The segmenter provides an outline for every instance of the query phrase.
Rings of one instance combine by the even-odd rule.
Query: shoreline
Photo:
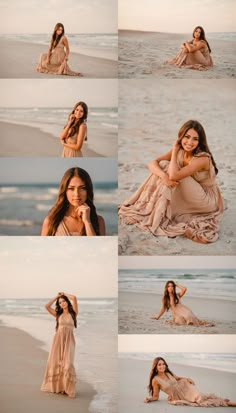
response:
[[[1,140],[0,157],[7,157],[25,156],[32,157],[61,157],[63,148],[58,137],[58,139],[52,134],[43,131],[38,127],[29,126],[5,121],[0,121],[0,129],[2,137]],[[86,142],[82,147],[83,157],[102,157],[105,156],[100,154],[87,147]]]
[[[2,375],[1,386],[1,406],[4,407],[6,412],[16,413],[20,411],[18,410],[39,412],[43,410],[58,413],[63,413],[68,410],[71,413],[83,413],[89,410],[89,406],[96,394],[95,390],[86,382],[78,380],[77,384],[76,399],[71,399],[62,395],[41,392],[40,387],[43,380],[48,354],[41,347],[43,343],[30,335],[24,331],[14,327],[10,327],[0,324],[1,344],[2,349],[0,359],[2,369],[6,374]]]
[[[236,322],[234,316],[236,309],[236,302],[211,298],[213,299],[186,296],[181,299],[181,303],[190,308],[198,319],[215,323],[215,326],[209,327],[204,326],[180,325],[174,325],[162,323],[166,320],[171,320],[172,316],[170,311],[164,313],[162,317],[158,320],[152,320],[151,317],[156,315],[159,311],[161,307],[162,294],[133,292],[119,291],[119,334],[236,334]]]
[[[43,73],[38,73],[36,70],[40,55],[47,52],[47,48],[44,45],[27,42],[10,40],[0,39],[0,45],[2,52],[2,64],[0,70],[0,78],[49,78],[73,78],[77,79],[81,77],[75,76],[55,75]],[[72,71],[78,71],[82,73],[85,78],[117,78],[118,74],[118,65],[117,61],[104,58],[89,56],[78,53],[71,52],[69,58],[69,66]],[[24,61],[22,58],[24,55]]]
[[[129,413],[155,413],[158,411],[168,413],[175,413],[179,409],[175,406],[167,403],[167,395],[161,391],[160,396],[158,401],[152,403],[144,404],[143,399],[148,396],[147,392],[148,378],[152,363],[152,360],[148,361],[140,360],[134,360],[130,358],[122,358],[122,355],[119,359],[119,364],[120,378],[119,382],[120,398],[120,411],[129,411]],[[169,368],[175,374],[181,377],[189,377],[193,379],[198,389],[204,394],[213,393],[222,398],[228,398],[235,402],[235,395],[236,376],[234,373],[218,371],[217,373],[213,369],[189,366],[178,363],[169,363]],[[209,407],[194,407],[194,412],[199,408],[199,413],[209,413]],[[217,413],[225,413],[225,407],[217,407]],[[188,413],[188,406],[182,406],[181,413]],[[235,408],[231,407],[227,407],[227,412],[234,412]]]

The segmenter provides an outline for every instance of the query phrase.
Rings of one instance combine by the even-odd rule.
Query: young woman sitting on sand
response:
[[[42,54],[40,57],[39,63],[36,69],[38,72],[58,75],[81,76],[83,75],[79,72],[74,72],[69,68],[68,63],[69,54],[70,52],[68,40],[64,33],[64,27],[62,23],[57,23],[54,29],[48,51],[46,54]]]
[[[197,389],[193,380],[189,378],[179,377],[174,374],[170,371],[166,362],[162,357],[156,357],[153,362],[150,374],[148,390],[151,397],[146,397],[144,400],[145,403],[156,401],[159,399],[159,392],[161,390],[168,395],[168,404],[177,405],[199,407],[227,407],[236,406],[236,403],[232,402],[228,399],[220,398],[214,394],[203,394]]]
[[[216,183],[216,175],[218,171],[213,157],[208,146],[204,129],[198,121],[188,120],[179,130],[178,137],[170,151],[150,162],[148,166],[151,174],[132,197],[128,199],[120,206],[119,215],[125,224],[134,224],[144,231],[149,231],[156,236],[162,236],[175,237],[181,235],[200,243],[211,243],[218,240],[219,222],[223,212],[223,201],[218,187]]]
[[[185,42],[181,45],[181,49],[177,56],[170,60],[165,63],[175,65],[179,67],[182,67],[199,70],[207,70],[208,68],[213,66],[213,62],[210,55],[211,51],[209,44],[206,39],[204,30],[201,26],[197,26],[193,32],[193,39]]]
[[[162,300],[162,307],[159,313],[156,317],[150,317],[155,320],[159,320],[164,313],[170,309],[172,313],[172,321],[165,321],[165,323],[177,325],[186,325],[203,326],[210,327],[215,325],[198,319],[188,307],[184,305],[180,302],[180,298],[187,292],[187,288],[177,284],[171,280],[166,283]],[[176,287],[180,289],[180,293],[176,293]]]
[[[59,292],[57,296],[50,301],[45,306],[46,310],[53,316],[56,318],[56,331],[48,359],[43,383],[40,389],[45,392],[58,393],[62,393],[67,395],[73,399],[75,395],[76,375],[74,365],[75,341],[73,331],[74,327],[77,328],[77,322],[76,318],[78,314],[78,306],[76,296]],[[56,300],[56,307],[52,309],[52,305]]]
[[[96,209],[92,199],[94,199],[93,186],[90,176],[83,168],[75,167],[66,171],[60,183],[58,196],[55,204],[44,221],[41,233],[42,236],[92,236],[105,235],[105,225],[104,220],[101,216],[97,215]]]
[[[61,143],[64,148],[62,153],[62,157],[83,157],[82,147],[84,140],[87,140],[87,126],[86,124],[88,112],[88,108],[85,102],[77,102],[69,116],[67,125],[64,128],[60,136]]]

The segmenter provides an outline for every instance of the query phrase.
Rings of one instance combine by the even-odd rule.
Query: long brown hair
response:
[[[57,23],[54,29],[51,39],[50,47],[50,51],[52,51],[58,44],[61,39],[64,35],[65,31],[64,29],[64,25],[61,23]],[[59,35],[56,33],[59,28],[62,28],[62,33]]]
[[[166,282],[164,292],[163,298],[163,302],[164,308],[168,311],[170,307],[170,296],[168,290],[168,285],[171,284],[172,284],[174,289],[173,293],[174,297],[174,303],[175,305],[178,304],[179,300],[179,298],[176,292],[176,285],[174,281],[170,280]]]
[[[91,222],[94,229],[96,235],[100,235],[99,230],[98,218],[95,206],[93,202],[94,198],[93,186],[92,181],[87,171],[78,167],[74,167],[67,170],[61,180],[59,188],[58,196],[56,202],[54,206],[50,211],[48,216],[49,222],[49,229],[47,235],[54,236],[60,223],[63,219],[67,211],[69,205],[66,194],[70,181],[74,177],[79,177],[84,183],[86,187],[87,195],[86,203],[90,208],[90,212]]]
[[[200,40],[204,40],[206,43],[210,53],[211,53],[211,49],[209,44],[207,40],[206,39],[205,32],[203,28],[204,27],[198,26],[193,30],[193,37],[194,39],[194,34],[197,29],[200,29]]]
[[[86,103],[82,101],[76,103],[74,107],[68,117],[69,120],[72,113],[73,115],[75,111],[78,106],[81,106],[83,109],[84,114],[83,114],[82,118],[78,119],[74,119],[69,130],[68,137],[74,136],[77,132],[78,133],[80,126],[82,123],[86,123],[88,114],[88,107]],[[85,137],[85,140],[87,140],[87,134]]]
[[[161,357],[158,357],[153,360],[153,362],[152,367],[150,373],[149,379],[149,383],[148,387],[149,395],[150,393],[152,397],[153,395],[153,388],[152,381],[154,377],[158,375],[158,371],[157,366],[159,361],[162,360],[166,366],[165,373],[168,373],[172,375],[173,377],[173,373],[170,371],[168,366],[165,360]]]
[[[193,152],[193,156],[200,156],[200,152],[205,152],[209,154],[211,158],[212,163],[214,167],[216,175],[218,173],[218,169],[215,162],[212,154],[208,146],[206,135],[205,131],[202,125],[196,120],[189,120],[183,124],[178,133],[178,138],[180,145],[184,136],[185,136],[189,129],[194,129],[198,134],[199,138],[199,142],[197,147]]]
[[[59,324],[58,319],[59,321],[59,318],[63,312],[63,310],[60,305],[59,303],[59,299],[61,298],[63,299],[67,302],[68,306],[68,310],[72,317],[74,324],[75,328],[77,328],[77,323],[76,314],[71,303],[69,299],[66,295],[60,295],[57,300],[56,303],[55,312],[56,310],[56,331],[58,328]]]

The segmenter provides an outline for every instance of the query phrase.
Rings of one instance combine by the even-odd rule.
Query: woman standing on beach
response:
[[[178,405],[198,407],[227,407],[236,406],[236,403],[232,402],[228,399],[220,398],[214,394],[203,394],[197,389],[192,379],[188,378],[178,377],[170,371],[166,362],[162,357],[156,357],[153,362],[150,374],[148,390],[151,396],[144,399],[145,403],[156,401],[159,399],[159,392],[161,390],[168,395],[168,403],[174,405]]]
[[[94,197],[93,186],[90,176],[83,168],[75,167],[66,171],[60,183],[58,196],[55,204],[44,221],[41,234],[43,236],[90,236],[105,235],[105,225],[104,220],[101,216],[97,215],[96,208],[93,202]]]
[[[209,327],[215,325],[205,321],[199,320],[189,308],[181,303],[180,298],[187,292],[187,288],[177,284],[172,280],[167,282],[165,286],[164,293],[162,300],[162,307],[159,313],[156,317],[152,317],[152,319],[157,320],[167,311],[170,309],[172,313],[172,321],[165,321],[165,323],[179,325],[185,325],[204,326]],[[176,293],[176,287],[180,289],[180,293]]]
[[[143,231],[149,231],[156,236],[163,236],[174,237],[182,235],[196,242],[207,244],[218,240],[219,222],[223,212],[223,202],[220,191],[216,183],[216,175],[218,171],[213,157],[208,146],[204,129],[198,121],[188,120],[179,130],[178,137],[170,151],[150,162],[148,166],[151,174],[131,198],[127,199],[120,207],[119,214],[125,224],[135,224]]]
[[[69,54],[70,52],[68,40],[64,33],[64,27],[62,23],[57,23],[54,29],[48,51],[48,53],[40,55],[39,63],[36,69],[38,72],[58,75],[81,76],[83,75],[79,72],[74,72],[69,68],[68,63]]]
[[[83,157],[82,147],[84,140],[87,140],[87,126],[86,124],[88,112],[88,108],[85,102],[77,102],[69,116],[67,124],[64,128],[60,136],[61,143],[64,147],[62,154],[62,157]]]
[[[48,302],[45,306],[46,310],[53,316],[56,318],[56,331],[48,359],[43,383],[40,389],[45,392],[60,393],[67,394],[70,398],[75,398],[75,393],[76,375],[74,365],[75,341],[72,328],[77,327],[77,322],[76,318],[78,314],[78,306],[76,296],[62,292],[59,292],[57,296]],[[52,309],[52,305],[56,300],[56,307]]]
[[[201,26],[197,26],[193,32],[193,39],[185,42],[181,45],[181,49],[177,56],[170,60],[165,63],[182,67],[199,70],[207,70],[208,68],[213,66],[213,62],[210,55],[211,51],[209,44],[206,39],[204,30]]]

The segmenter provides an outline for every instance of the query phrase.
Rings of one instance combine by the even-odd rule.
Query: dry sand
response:
[[[235,408],[228,407],[227,410],[223,407],[212,408],[198,407],[192,408],[188,406],[175,406],[168,404],[166,394],[161,391],[159,401],[146,404],[143,403],[144,398],[148,396],[147,389],[149,374],[152,365],[152,361],[135,360],[124,358],[119,358],[119,413],[169,413],[187,413],[190,411],[196,413],[198,408],[200,413],[208,413],[214,411],[218,413],[226,413],[235,412]],[[169,367],[174,374],[183,377],[189,377],[193,379],[198,389],[203,393],[214,393],[219,397],[228,398],[235,402],[236,374],[197,367],[187,366],[169,363]]]
[[[25,42],[5,40],[0,40],[1,57],[0,78],[45,78],[49,79],[56,78],[68,78],[68,76],[47,74],[39,73],[35,70],[39,60],[40,54],[47,52],[47,46]],[[108,59],[86,56],[82,54],[70,53],[68,64],[71,70],[81,72],[85,78],[117,78],[117,62]],[[78,79],[77,75],[69,77],[72,78]]]
[[[180,79],[181,78],[201,79],[226,78],[236,77],[236,42],[232,40],[221,40],[208,38],[212,51],[211,55],[213,60],[214,66],[206,71],[202,71],[192,70],[164,64],[164,62],[176,56],[183,42],[191,39],[191,34],[176,34],[120,30],[119,33],[119,78],[146,78],[151,77]]]
[[[63,147],[60,143],[60,139],[48,133],[44,132],[39,129],[34,127],[4,122],[0,122],[1,145],[0,150],[0,156],[9,157],[25,156],[36,157],[61,157]],[[92,157],[113,156],[110,154],[114,153],[113,157],[117,152],[117,147],[108,142],[110,135],[106,136],[97,130],[90,129],[89,143],[92,147],[92,142],[95,141],[97,147],[104,154],[100,154],[88,148],[88,143],[84,143],[82,150],[84,157]],[[96,142],[100,142],[100,145]]]
[[[207,334],[236,334],[236,323],[235,319],[236,309],[236,302],[224,300],[219,300],[212,298],[183,297],[180,302],[190,308],[199,319],[214,323],[215,327],[195,326],[179,326],[164,324],[163,321],[172,319],[170,311],[165,313],[159,320],[152,320],[151,317],[157,315],[161,307],[161,295],[152,293],[130,292],[119,291],[119,333],[122,334]]]
[[[43,344],[26,333],[18,329],[2,326],[0,326],[1,344],[0,360],[1,366],[1,382],[0,389],[1,411],[5,413],[34,412],[69,413],[84,413],[89,411],[89,405],[95,394],[93,388],[88,384],[79,380],[76,386],[77,390],[75,399],[69,399],[67,396],[41,392],[40,389],[44,375],[48,354],[39,347]]]
[[[235,139],[236,133],[235,111],[236,103],[236,80],[229,79],[209,80],[199,80],[195,82],[189,79],[181,80],[128,79],[119,81],[119,204],[128,198],[143,182],[149,174],[147,166],[149,161],[168,151],[172,146],[177,136],[177,132],[184,122],[189,119],[198,119],[203,125],[206,132],[209,146],[219,169],[217,181],[225,201],[225,211],[220,227],[219,240],[212,244],[204,245],[193,242],[183,237],[172,239],[165,237],[155,237],[150,233],[144,233],[134,226],[120,224],[119,231],[119,255],[236,255],[236,205],[234,201],[236,196],[236,172],[235,161],[236,143]]]

